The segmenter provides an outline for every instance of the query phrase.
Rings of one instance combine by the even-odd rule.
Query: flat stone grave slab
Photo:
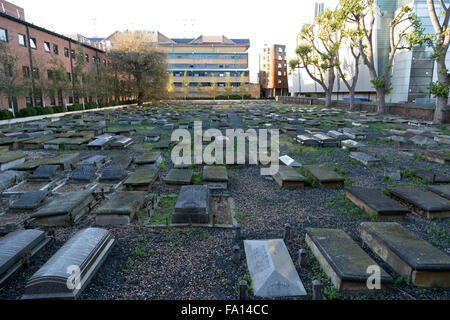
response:
[[[80,155],[77,151],[76,153],[68,153],[60,155],[47,161],[46,164],[51,165],[59,165],[61,170],[70,170],[74,168],[76,164],[80,161]]]
[[[346,190],[346,197],[350,200],[356,205],[364,210],[368,213],[373,215],[379,219],[388,218],[398,218],[404,217],[407,213],[411,213],[409,209],[398,202],[390,198],[380,191],[375,189],[364,188],[358,187],[347,187]]]
[[[432,162],[434,162],[442,164],[446,164],[450,163],[450,154],[434,151],[425,151],[420,154],[424,157],[424,158]]]
[[[346,140],[348,139],[348,136],[345,134],[338,131],[332,130],[327,133],[328,136],[335,139],[339,141]]]
[[[159,174],[159,169],[152,165],[147,165],[138,168],[132,175],[128,177],[126,181],[124,182],[124,186],[129,189],[147,191],[156,180]]]
[[[446,135],[437,135],[434,137],[434,141],[438,143],[450,144],[450,136]]]
[[[274,175],[272,176],[277,183],[282,187],[304,187],[307,180],[304,176],[297,172],[297,170],[291,167],[280,165],[279,168],[278,172]]]
[[[432,193],[415,189],[410,187],[398,187],[396,188],[389,188],[388,191],[395,197],[409,206],[413,208],[413,210],[429,218],[447,217],[450,216],[450,201],[446,200]]]
[[[40,165],[33,173],[28,179],[30,181],[50,181],[54,179],[56,175],[59,168],[59,166],[57,165]]]
[[[124,167],[115,165],[110,165],[112,166],[109,166],[104,169],[100,179],[101,182],[111,182],[120,181],[125,178],[126,174]]]
[[[23,300],[31,299],[35,300],[40,299],[76,299],[87,286],[107,257],[111,250],[115,241],[110,231],[97,228],[89,228],[81,230],[77,233],[58,250],[29,280],[25,289],[25,293],[22,297]],[[75,283],[71,286],[66,285],[71,281],[72,273],[67,271],[73,269],[73,266],[78,266],[78,270],[80,275],[79,283]]]
[[[97,169],[98,168],[94,165],[81,165],[79,164],[72,173],[69,180],[73,182],[79,182],[88,183],[93,181],[94,180]]]
[[[78,222],[89,210],[94,201],[91,191],[78,191],[74,192],[63,193],[31,215],[31,218],[35,218],[38,224],[44,226],[71,226]]]
[[[416,169],[415,171],[414,169],[414,175],[424,180],[428,183],[433,184],[445,184],[450,183],[450,176],[446,176],[439,174],[435,174],[434,172],[427,170],[420,169]]]
[[[364,222],[361,226],[361,237],[364,243],[396,272],[406,279],[411,279],[412,283],[418,287],[441,288],[450,288],[450,256],[436,248],[399,224],[391,222]]]
[[[130,137],[126,137],[118,136],[117,138],[116,136],[110,144],[110,147],[113,149],[121,149],[126,148],[135,142]]]
[[[3,192],[4,190],[9,188],[15,184],[20,182],[25,179],[25,177],[28,175],[24,172],[10,170],[3,172],[0,173],[0,191]]]
[[[0,289],[22,266],[26,265],[26,260],[33,260],[40,251],[48,245],[51,240],[47,237],[43,231],[30,229],[28,230],[21,230],[10,233],[0,239]]]
[[[36,209],[41,206],[48,194],[48,191],[37,191],[33,192],[27,192],[20,196],[18,200],[17,200],[10,206],[8,211],[13,212],[21,212],[32,211]]]
[[[290,157],[291,156],[286,155],[279,158],[281,164],[292,167],[293,168],[301,168],[302,166],[302,165]]]
[[[138,165],[144,165],[153,164],[157,166],[158,166],[161,164],[162,160],[162,156],[160,152],[148,152],[136,158],[134,162]]]
[[[25,162],[26,156],[26,154],[21,152],[7,152],[9,153],[0,154],[0,171],[5,171]]]
[[[345,150],[354,151],[358,150],[360,148],[366,146],[356,141],[352,140],[344,140],[342,141],[341,142],[342,148]]]
[[[367,286],[367,282],[372,273],[366,273],[370,266],[379,266],[367,253],[356,244],[350,236],[342,230],[332,229],[306,228],[306,242],[326,274],[330,277],[335,288],[340,292],[348,292],[352,293],[363,292],[370,292],[375,290],[369,290]],[[381,268],[381,288],[378,290],[384,290],[388,284],[392,283],[394,279]]]
[[[100,226],[121,225],[129,225],[133,219],[137,211],[143,207],[147,193],[138,191],[133,191],[131,192],[118,192],[113,194],[109,199],[105,200],[99,208],[94,211],[96,215],[96,225]]]
[[[175,206],[173,211],[171,220],[173,224],[189,224],[193,223],[198,224],[208,224],[210,221],[210,194],[207,186],[182,186]]]
[[[439,196],[448,200],[450,200],[450,185],[429,185],[428,187],[427,185],[427,190]]]
[[[112,138],[104,138],[100,139],[96,139],[88,143],[87,146],[90,149],[98,150],[102,150],[109,145],[110,142]]]
[[[226,167],[222,166],[204,166],[203,171],[203,181],[207,183],[211,182],[214,183],[228,183],[228,175]]]
[[[323,134],[319,133],[320,134],[315,134],[312,138],[320,142],[320,146],[325,147],[337,147],[338,145],[337,141],[335,139]]]
[[[42,137],[34,138],[23,142],[22,144],[23,148],[29,150],[42,149],[44,144],[49,141],[55,139],[55,137],[53,136],[44,136]]]
[[[126,169],[131,165],[132,159],[128,154],[121,154],[115,157],[114,157],[110,165],[113,166],[120,166]]]
[[[160,139],[160,135],[158,134],[147,134],[144,139],[144,141],[149,142],[158,142]]]
[[[310,136],[306,135],[298,135],[296,139],[297,141],[298,142],[304,146],[319,147],[320,145],[319,141],[318,141],[314,139]]]
[[[278,239],[276,240],[245,240],[244,245],[249,272],[252,280],[252,284],[255,296],[265,298],[285,297],[296,296],[303,296],[307,295],[306,291],[298,274],[285,244],[283,240]]]
[[[193,170],[187,169],[171,169],[167,175],[164,179],[164,182],[169,185],[190,185],[191,183],[192,178],[193,174]]]
[[[313,178],[316,181],[323,187],[329,187],[342,186],[346,180],[338,174],[333,170],[329,168],[325,165],[309,165],[303,167]]]
[[[172,144],[173,143],[169,140],[162,140],[156,143],[151,147],[154,149],[168,149]]]
[[[433,147],[438,145],[435,141],[427,137],[419,135],[410,138],[410,141],[416,145],[421,146]]]
[[[381,163],[381,160],[374,157],[368,154],[361,152],[351,152],[349,156],[351,158],[360,162],[367,166],[369,165],[373,165]]]
[[[94,165],[97,167],[101,167],[107,161],[107,157],[102,155],[97,155],[84,159],[84,160],[79,162],[78,165]]]

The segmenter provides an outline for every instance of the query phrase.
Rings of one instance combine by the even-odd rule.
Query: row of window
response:
[[[186,72],[186,76],[189,77],[241,77],[242,75],[247,76],[249,75],[248,71],[242,72],[192,72],[188,71],[190,72]],[[185,72],[173,72],[173,76],[176,77],[183,77],[185,76]]]
[[[54,52],[52,53],[59,56],[59,48],[57,44],[52,45],[48,42],[44,41],[43,47],[45,52],[49,53]],[[0,28],[0,41],[9,42],[8,33],[7,29]],[[67,58],[71,57],[76,60],[76,54],[75,50],[70,50],[66,46],[64,49],[64,56]],[[23,47],[27,47],[26,36],[22,34],[18,34],[18,41],[19,45]],[[30,37],[28,42],[31,49],[37,50],[38,47],[36,38],[32,38]],[[94,63],[100,63],[100,58],[96,56],[92,56]],[[90,58],[88,54],[85,54],[85,59],[88,64],[90,62]],[[105,66],[107,62],[104,58],[102,62]]]
[[[29,79],[31,76],[30,67],[28,66],[24,66],[22,67],[23,73],[23,77],[27,79]],[[34,68],[33,71],[33,75],[34,79],[40,79],[40,72],[39,68]],[[47,75],[49,80],[53,79],[53,70],[47,70]],[[67,72],[67,79],[70,81],[72,81],[72,76],[70,72]]]
[[[170,59],[246,59],[248,55],[233,55],[213,54],[169,54],[168,57]]]
[[[248,65],[244,64],[169,64],[169,69],[246,69]]]
[[[196,82],[192,82],[187,86],[192,87],[212,87],[212,83],[208,82],[202,82],[200,83]],[[231,82],[230,85],[232,87],[240,87],[241,85],[241,83],[235,82]],[[183,83],[179,82],[174,82],[174,87],[183,87]],[[226,83],[216,83],[215,86],[218,87],[226,87]],[[245,87],[248,87],[248,83],[244,83]]]

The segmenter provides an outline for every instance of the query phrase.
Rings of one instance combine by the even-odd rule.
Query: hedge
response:
[[[0,112],[0,120],[5,120],[14,118],[13,117],[12,111],[11,113],[10,111],[5,109],[1,109]]]

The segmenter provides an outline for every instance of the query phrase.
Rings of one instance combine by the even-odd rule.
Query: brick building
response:
[[[25,14],[24,9],[7,1],[1,0],[0,1],[0,12],[16,18],[21,20],[25,20]]]
[[[277,96],[281,96],[288,95],[288,76],[287,72],[286,49],[285,45],[278,45],[274,44],[269,46],[267,45],[261,50],[260,57],[260,74],[259,74],[261,90],[261,96],[269,98]]]
[[[24,78],[28,79],[32,85],[28,93],[22,96],[5,97],[5,93],[0,95],[0,108],[10,107],[17,111],[26,107],[39,106],[64,105],[80,102],[77,92],[73,90],[69,93],[60,91],[56,96],[50,97],[43,93],[39,88],[39,79],[47,79],[51,76],[50,61],[54,58],[58,59],[64,66],[67,72],[68,79],[73,83],[73,71],[77,50],[81,49],[86,60],[85,72],[97,67],[101,63],[105,64],[109,62],[105,52],[92,46],[87,45],[75,40],[29,23],[22,19],[17,18],[16,14],[11,15],[0,12],[0,40],[7,44],[12,54],[17,57],[17,62],[15,67],[21,70]],[[1,1],[6,11],[10,13],[19,12],[21,17],[24,17],[23,9],[14,11],[11,5],[4,1]],[[88,97],[88,101],[92,101],[92,97]]]

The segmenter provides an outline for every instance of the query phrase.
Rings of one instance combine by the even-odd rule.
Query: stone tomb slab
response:
[[[318,141],[322,147],[337,147],[338,145],[337,141],[335,139],[323,134],[319,133],[314,135],[313,138],[314,139]]]
[[[302,166],[302,165],[290,157],[291,156],[286,155],[279,158],[280,164],[292,167],[293,168],[301,168]]]
[[[414,169],[414,175],[424,180],[428,183],[433,184],[446,184],[450,183],[450,177],[439,174],[435,174],[434,172],[427,170],[420,169],[416,169],[415,171]]]
[[[96,155],[85,159],[84,160],[79,162],[78,165],[94,165],[98,167],[100,167],[107,162],[107,157],[102,155]]]
[[[356,205],[364,210],[368,213],[373,215],[379,219],[388,218],[397,218],[405,216],[407,213],[411,213],[409,209],[398,202],[390,198],[380,191],[375,189],[371,189],[358,187],[350,187],[346,189],[346,197],[350,200]]]
[[[157,166],[158,166],[161,164],[162,160],[162,156],[160,152],[148,152],[136,158],[134,162],[138,165],[144,165],[153,164]]]
[[[173,211],[171,220],[173,224],[208,224],[210,221],[210,193],[207,186],[182,186],[175,206]]]
[[[34,213],[30,218],[35,218],[38,224],[44,226],[71,226],[78,222],[89,210],[94,201],[91,191],[78,191],[74,192],[63,193]]]
[[[48,238],[42,230],[24,230],[16,231],[0,238],[0,288],[26,263],[27,259],[31,260],[44,248],[48,245],[51,240]]]
[[[78,153],[66,153],[68,154],[63,154],[55,158],[51,159],[48,160],[46,164],[51,165],[59,165],[61,170],[70,170],[74,168],[76,164],[80,161],[80,154]]]
[[[81,230],[77,233],[58,250],[29,280],[25,289],[25,293],[21,298],[25,300],[30,299],[76,299],[86,287],[106,259],[114,244],[115,240],[110,231],[97,228],[89,228]],[[72,275],[69,271],[72,266],[79,266],[80,277],[78,286],[66,286]]]
[[[93,212],[96,214],[96,225],[100,226],[121,225],[129,225],[133,219],[137,211],[141,209],[144,204],[147,192],[133,191],[131,192],[118,192],[113,194],[108,200],[104,201],[100,207]]]
[[[100,179],[101,182],[116,182],[120,181],[125,178],[126,173],[124,167],[115,165],[110,165],[112,166],[109,166],[104,169]]]
[[[319,147],[320,145],[319,141],[318,141],[314,139],[310,136],[306,135],[298,135],[296,139],[297,141],[298,142],[304,146]]]
[[[420,154],[424,157],[424,158],[432,162],[434,162],[442,164],[446,164],[450,163],[450,155],[441,152],[431,151],[425,151]]]
[[[171,169],[167,175],[164,179],[164,182],[169,185],[187,185],[191,184],[191,182],[193,174],[193,170],[189,169]]]
[[[247,263],[252,282],[255,296],[265,298],[287,297],[296,296],[306,296],[307,294],[283,240],[278,239],[274,240],[245,240],[244,245]]]
[[[376,254],[383,260],[392,267],[392,269],[406,279],[411,279],[412,283],[418,287],[441,288],[450,288],[450,256],[436,248],[399,224],[391,222],[364,222],[361,226],[361,237],[364,243]]]
[[[374,157],[365,153],[361,152],[351,152],[349,157],[360,162],[367,166],[369,165],[378,164],[382,161],[381,160]]]
[[[129,189],[137,190],[148,191],[151,186],[157,179],[159,175],[159,169],[156,167],[151,165],[147,165],[138,168],[124,183],[124,186]]]
[[[325,273],[330,277],[335,288],[340,292],[348,292],[353,293],[374,291],[367,288],[367,280],[372,274],[366,273],[369,266],[378,266],[376,262],[372,259],[342,230],[332,229],[306,228],[306,242],[321,265]],[[383,270],[381,271],[381,286],[380,290],[384,290],[387,284],[393,283],[392,277]]]
[[[29,178],[28,180],[31,181],[50,181],[54,179],[59,168],[59,166],[57,165],[42,165],[37,168]]]
[[[20,182],[20,181],[24,180],[27,174],[24,172],[9,170],[8,171],[2,172],[0,174],[0,191],[2,192],[6,189],[10,188],[11,187],[15,184]]]
[[[17,200],[10,206],[8,211],[17,212],[21,212],[32,211],[40,207],[47,196],[48,195],[48,191],[36,191],[34,192],[27,192],[25,193]]]
[[[228,175],[226,167],[222,166],[205,166],[203,169],[203,181],[209,183],[207,182],[218,183],[228,183]]]
[[[7,152],[9,153],[0,154],[0,171],[5,171],[12,168],[25,162],[26,155],[25,153],[17,152]]]
[[[406,204],[413,208],[413,210],[429,218],[450,217],[450,201],[449,201],[434,194],[409,187],[398,187],[396,188],[389,188],[388,191],[396,198],[402,201]]]
[[[430,192],[448,200],[450,200],[450,185],[429,185],[431,186],[427,186],[427,190]]]
[[[325,187],[329,187],[342,186],[345,180],[342,176],[339,175],[333,170],[324,165],[309,165],[303,167],[308,173],[312,175],[313,179],[317,181],[321,186]]]
[[[111,166],[120,166],[126,169],[131,165],[132,160],[130,156],[126,154],[121,154],[115,157],[114,158],[111,163]]]
[[[94,165],[77,165],[77,166],[73,172],[69,180],[73,182],[88,183],[93,181],[97,170],[97,167]]]
[[[304,176],[297,172],[297,170],[291,167],[287,166],[279,166],[279,170],[276,174],[272,176],[277,183],[282,187],[304,187],[307,180]]]

